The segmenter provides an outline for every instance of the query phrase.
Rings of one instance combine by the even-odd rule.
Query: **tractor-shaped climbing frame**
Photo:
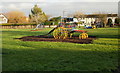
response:
[[[71,24],[71,26],[67,27],[60,26],[55,28],[53,32],[53,35],[55,39],[63,39],[72,38],[72,36],[74,32],[78,32],[82,34],[79,35],[79,39],[87,39],[88,38],[88,34],[86,33],[87,31],[75,29],[73,27],[74,24]],[[64,25],[65,25],[65,24],[64,23]],[[67,26],[68,26],[68,25],[67,24]]]

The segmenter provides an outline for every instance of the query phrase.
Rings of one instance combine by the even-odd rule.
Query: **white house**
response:
[[[7,17],[3,14],[0,13],[0,24],[5,23],[9,22],[8,21]]]
[[[97,14],[91,14],[89,15],[85,15],[85,18],[80,18],[78,19],[79,23],[80,21],[84,23],[82,24],[78,24],[81,26],[87,25],[90,26],[92,25],[90,24],[94,24],[94,22],[98,21],[99,17],[99,15]],[[106,14],[107,18],[108,21],[109,18],[112,19],[114,25],[114,23],[116,18],[118,18],[118,14]]]

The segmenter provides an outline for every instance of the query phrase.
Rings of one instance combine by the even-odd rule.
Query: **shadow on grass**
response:
[[[15,50],[7,49],[3,49],[3,63],[2,68],[3,66],[3,71],[75,71],[88,72],[95,71],[103,73],[104,71],[113,72],[118,71],[117,68],[118,64],[117,66],[118,61],[117,52],[115,51],[109,52],[105,52],[94,50],[96,51],[91,51],[86,49],[76,50],[62,50],[55,48],[44,48],[42,49],[30,49],[32,50],[27,49]]]

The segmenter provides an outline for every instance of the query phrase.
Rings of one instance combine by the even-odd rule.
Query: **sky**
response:
[[[120,0],[2,0],[0,3],[0,13],[6,13],[10,11],[23,11],[27,17],[30,13],[31,8],[36,4],[47,14],[53,16],[59,16],[63,15],[63,11],[67,11],[65,13],[65,15],[71,14],[77,11],[82,12],[86,14],[96,13],[100,12],[109,13],[118,13],[118,1]]]
[[[40,2],[118,2],[120,0],[0,0],[3,2],[35,2],[33,1]]]

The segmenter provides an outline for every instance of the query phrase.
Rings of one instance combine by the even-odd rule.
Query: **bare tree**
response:
[[[46,17],[49,18],[53,15],[48,15],[47,13]]]
[[[66,16],[70,17],[73,17],[73,14],[69,14]]]
[[[86,15],[84,13],[77,11],[73,14],[73,17],[78,18],[76,19],[80,22],[81,19],[86,17]]]
[[[100,12],[96,12],[92,14],[97,16],[97,20],[95,21],[100,22],[102,23],[100,24],[104,27],[106,27],[107,21],[107,13],[106,12],[102,12],[98,11]]]
[[[102,23],[103,27],[106,27],[107,21],[107,14],[98,14],[98,20]]]
[[[81,12],[78,11],[74,13],[73,16],[77,18],[84,18],[85,16],[85,14]]]
[[[7,17],[9,21],[7,22],[12,23],[22,23],[27,22],[26,17],[24,13],[20,11],[13,11],[9,12],[5,14]]]

